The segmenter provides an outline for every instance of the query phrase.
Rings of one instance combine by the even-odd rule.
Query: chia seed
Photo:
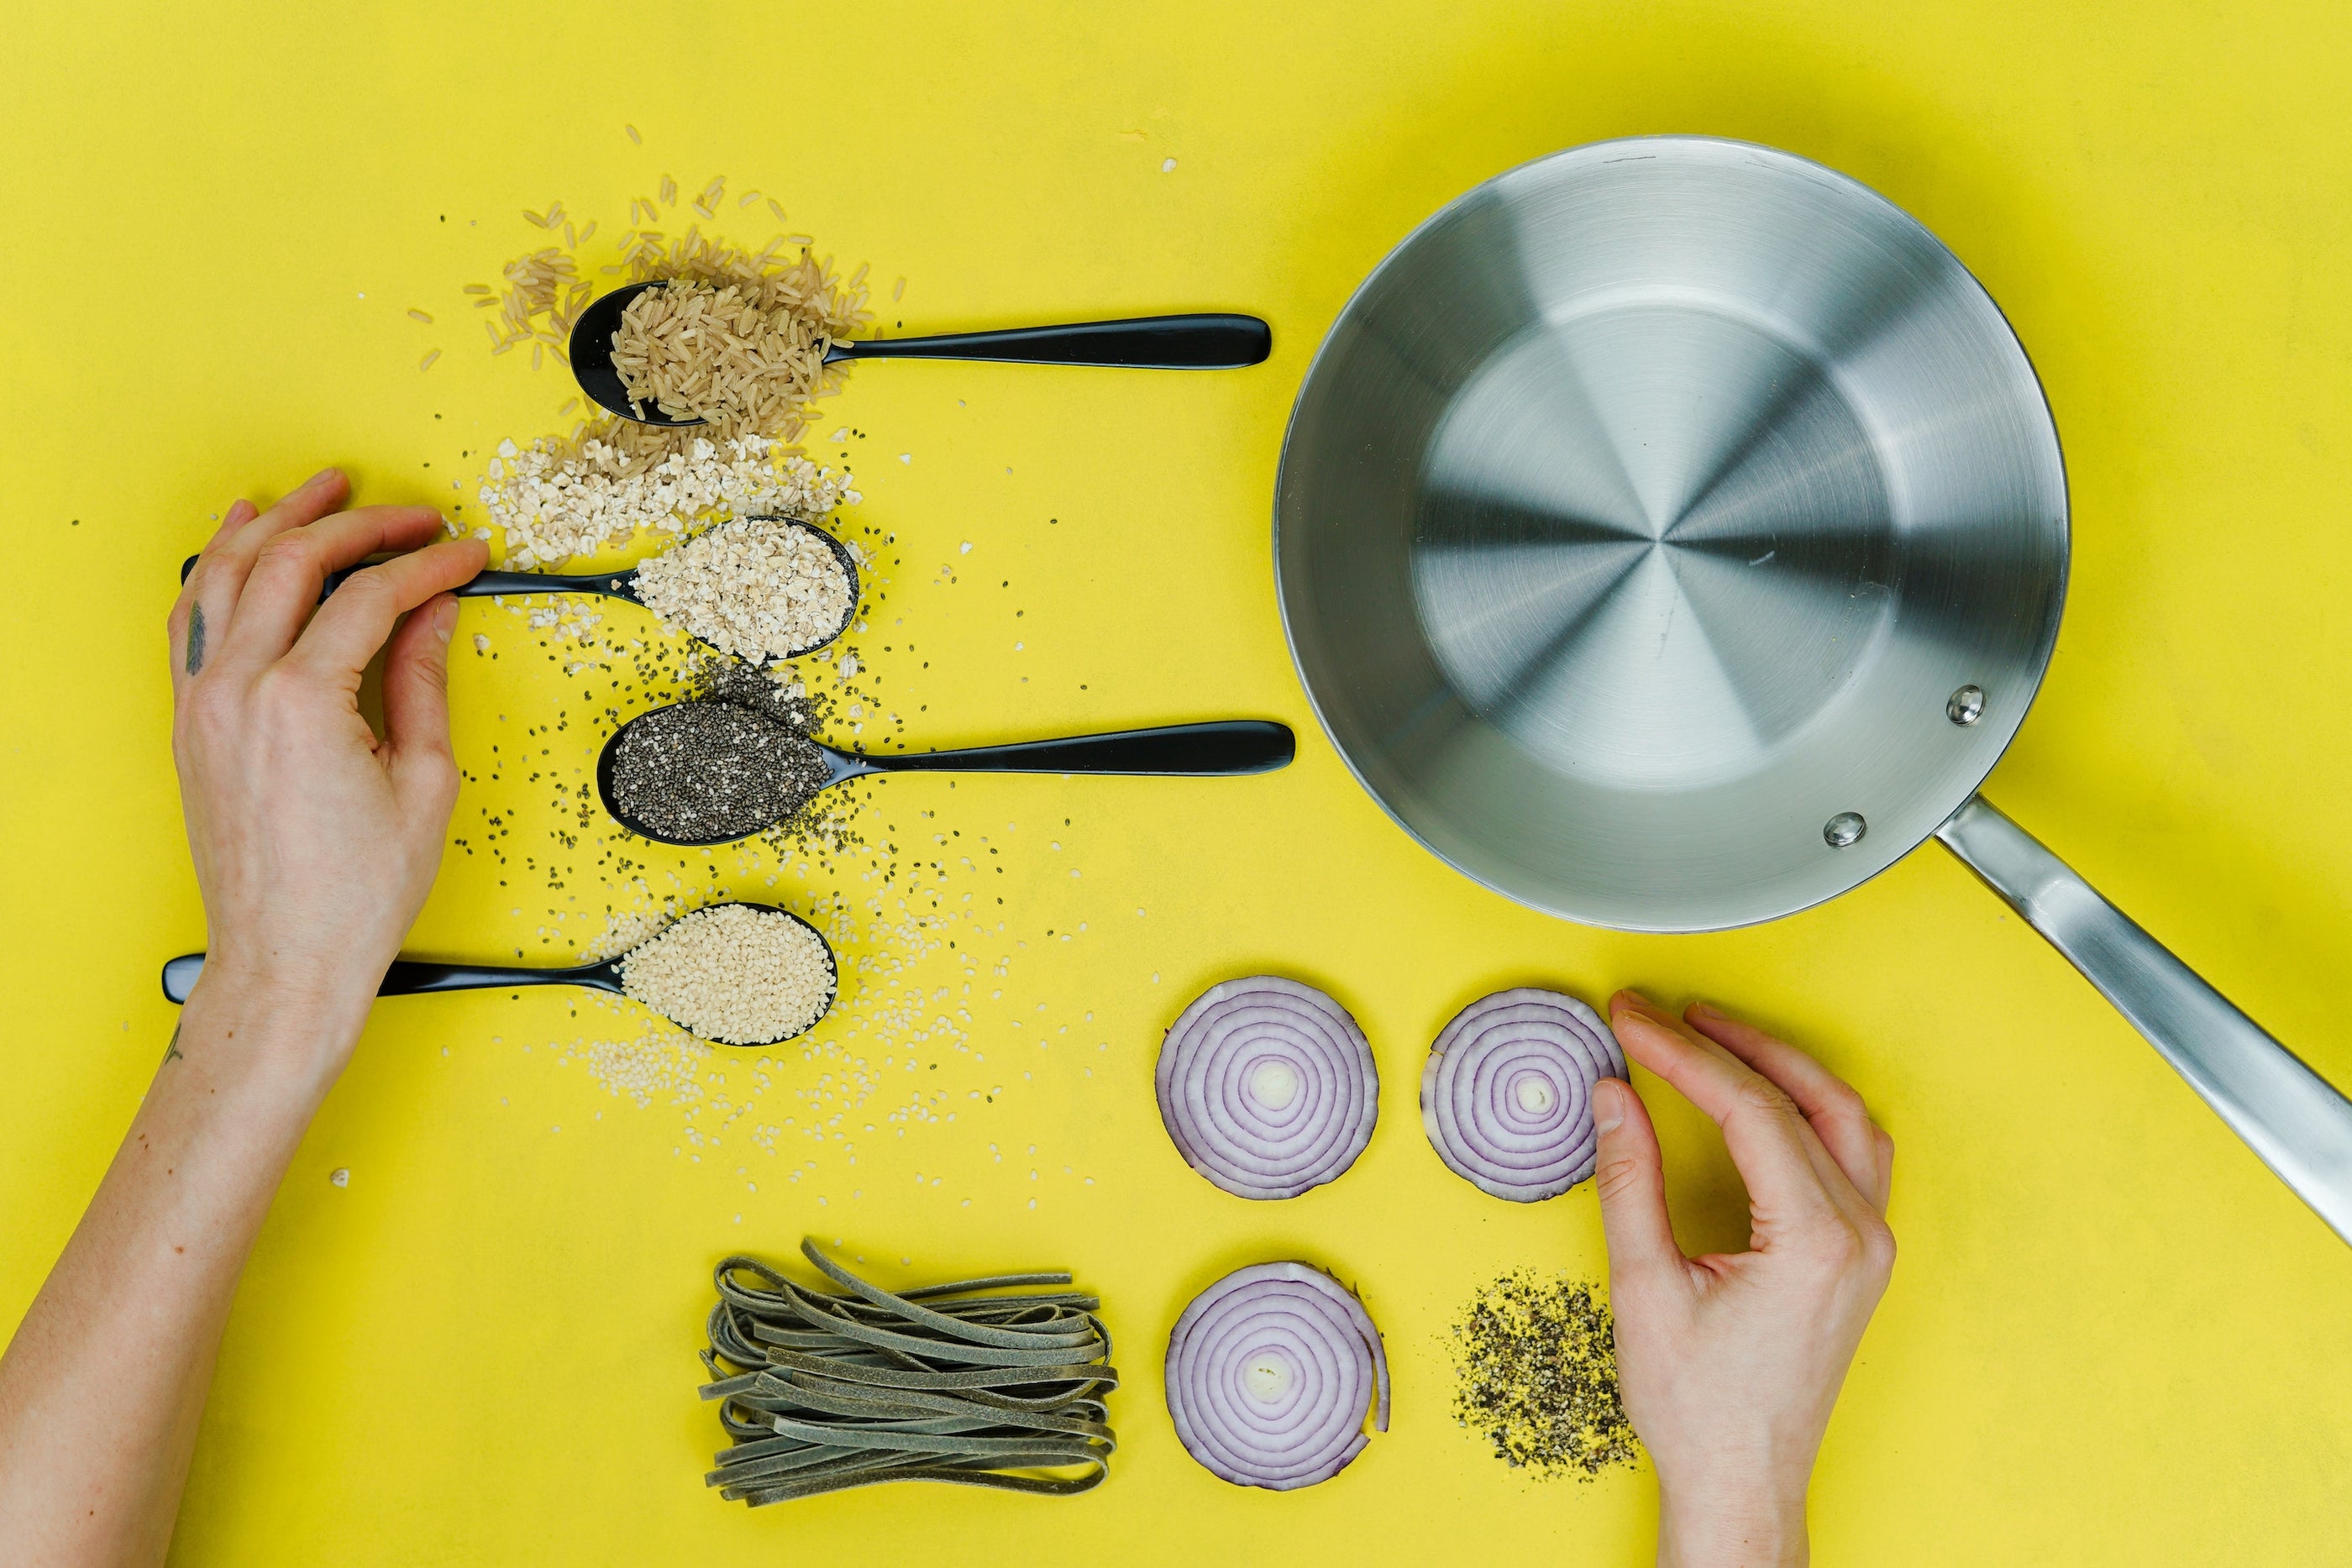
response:
[[[653,711],[631,724],[614,757],[613,793],[621,811],[667,840],[728,841],[748,837],[799,814],[830,777],[826,759],[805,735],[747,707],[722,701],[689,701]]]

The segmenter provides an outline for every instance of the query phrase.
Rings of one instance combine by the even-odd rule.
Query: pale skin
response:
[[[455,589],[486,564],[481,544],[444,538],[442,518],[424,507],[341,507],[350,486],[330,468],[264,511],[237,501],[202,555],[169,619],[175,764],[209,931],[207,965],[130,1129],[89,1207],[0,1361],[0,1563],[53,1568],[160,1563],[168,1548],[217,1348],[242,1267],[307,1126],[353,1052],[374,992],[434,882],[457,787],[445,694]],[[1805,1561],[1805,1487],[1839,1388],[1893,1262],[1885,1219],[1893,1148],[1852,1091],[1795,1049],[1706,1008],[1676,1020],[1630,991],[1612,1000],[1612,1024],[1628,1054],[1717,1119],[1752,1196],[1752,1250],[1735,1257],[1684,1258],[1668,1228],[1657,1140],[1637,1094],[1613,1080],[1596,1090],[1600,1187],[1626,1407],[1661,1480],[1661,1564],[1775,1564]],[[381,653],[383,735],[374,733],[357,703],[362,671]],[[386,551],[394,559],[358,574],[319,607],[325,575]]]
[[[1614,1079],[1596,1084],[1597,1184],[1607,1246],[1625,1410],[1657,1469],[1661,1500],[1658,1562],[1666,1568],[1744,1568],[1809,1561],[1805,1504],[1808,1481],[1842,1383],[1891,1272],[1896,1248],[1884,1216],[1891,1187],[1893,1145],[1853,1091],[1799,1050],[1702,1003],[1677,1019],[1630,989],[1611,999],[1612,1027],[1626,1052],[1716,1121],[1750,1195],[1750,1250],[1688,1259],[1670,1229],[1658,1139],[1638,1092]]]
[[[160,1563],[170,1540],[215,1357],[240,1270],[304,1130],[353,1051],[374,990],[433,883],[458,782],[449,748],[445,683],[456,586],[481,569],[487,553],[478,542],[441,540],[442,518],[425,507],[371,507],[339,512],[350,486],[329,469],[263,512],[238,501],[204,552],[168,622],[175,707],[173,749],[209,935],[207,964],[141,1107],[96,1196],[0,1361],[0,1561],[15,1566]],[[357,705],[362,671],[382,651],[383,737],[375,736]],[[312,615],[325,574],[387,549],[398,558],[359,574]]]

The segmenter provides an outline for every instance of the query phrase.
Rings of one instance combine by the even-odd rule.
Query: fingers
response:
[[[1717,1123],[1760,1217],[1775,1213],[1794,1217],[1816,1215],[1834,1206],[1823,1188],[1809,1141],[1818,1146],[1806,1123],[1784,1092],[1717,1044],[1693,1032],[1631,990],[1619,992],[1611,1001],[1612,1027],[1627,1055],[1661,1077]]]
[[[488,547],[478,540],[467,538],[441,542],[364,570],[347,580],[318,612],[295,645],[289,661],[316,677],[356,682],[361,672],[391,635],[401,616],[478,575],[487,561]],[[378,548],[396,548],[394,538],[415,538],[386,525],[381,531],[384,543],[353,550],[350,560]],[[350,549],[368,536],[365,528],[343,538],[337,549]],[[424,511],[427,528],[438,529],[439,518]],[[337,523],[363,515],[356,511],[327,521]],[[409,508],[365,508],[362,511],[403,512]]]
[[[273,536],[261,545],[238,599],[225,653],[233,661],[257,666],[284,656],[316,610],[321,621],[334,614],[331,605],[345,604],[344,620],[353,612],[345,597],[373,575],[373,570],[353,576],[332,598],[330,609],[318,609],[326,576],[382,550],[412,550],[443,533],[439,514],[425,507],[377,506],[353,508]],[[387,635],[398,612],[389,612],[353,669],[362,666]],[[402,612],[449,584],[438,582],[399,608]],[[380,588],[358,595],[364,601]]]
[[[198,615],[198,574],[192,570],[167,618],[167,645],[173,666],[175,693],[205,666],[215,628],[207,623],[209,614]],[[259,515],[251,501],[240,498],[233,502],[205,549],[212,550]]]
[[[243,504],[244,518],[235,529],[225,527],[205,548],[188,582],[218,624],[215,631],[224,631],[257,557],[268,539],[279,533],[306,525],[334,511],[349,492],[348,479],[338,469],[329,467],[313,476],[264,512]]]
[[[1622,1278],[1629,1271],[1667,1270],[1685,1261],[1672,1231],[1665,1200],[1660,1148],[1643,1103],[1629,1083],[1614,1079],[1601,1079],[1594,1084],[1592,1105],[1599,1143],[1595,1180],[1612,1270]]]
[[[381,692],[390,763],[397,779],[434,792],[448,793],[454,781],[446,695],[447,650],[458,611],[455,597],[442,592],[411,612],[394,633],[388,646]]]
[[[1689,1024],[1784,1090],[1808,1120],[1822,1143],[1857,1190],[1883,1213],[1891,1189],[1892,1141],[1872,1120],[1860,1094],[1809,1055],[1753,1025],[1734,1019],[1707,1004],[1696,1003],[1685,1012]]]
[[[258,516],[258,510],[250,500],[241,497],[233,503],[205,548],[209,549],[231,537],[245,525]]]

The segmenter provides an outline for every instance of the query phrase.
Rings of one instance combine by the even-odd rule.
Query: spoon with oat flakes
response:
[[[752,664],[800,657],[824,647],[841,636],[854,621],[861,584],[853,552],[843,541],[806,520],[771,515],[756,515],[722,521],[629,570],[582,574],[487,570],[452,591],[460,598],[545,593],[602,596],[632,601],[652,610],[667,625]],[[328,576],[321,601],[368,562]],[[184,582],[197,559],[190,556],[180,570]]]

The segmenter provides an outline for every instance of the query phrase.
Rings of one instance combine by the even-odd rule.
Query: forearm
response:
[[[0,1562],[49,1564],[159,1563],[168,1543],[214,1360],[240,1270],[288,1164],[364,1015],[365,998],[326,999],[224,973],[200,986],[100,1188],[0,1362]]]

